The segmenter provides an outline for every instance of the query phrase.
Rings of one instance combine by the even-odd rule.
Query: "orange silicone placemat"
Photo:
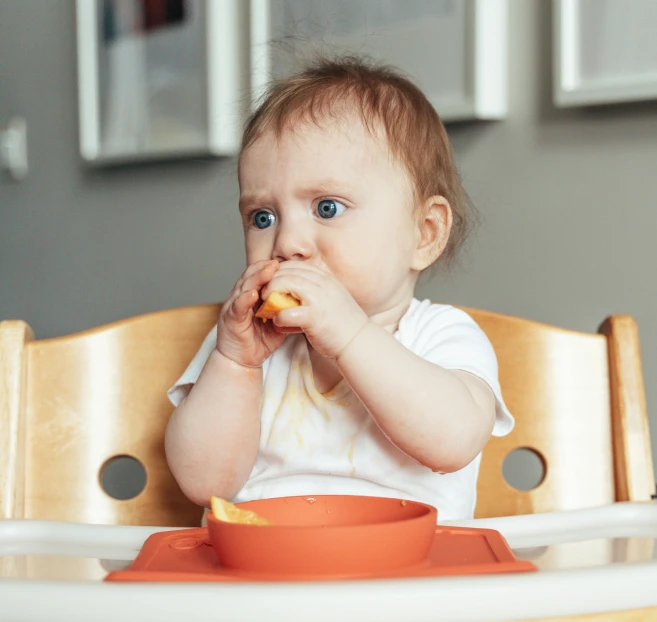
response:
[[[148,538],[138,556],[128,569],[109,573],[105,581],[188,582],[224,582],[324,580],[422,577],[536,571],[536,567],[527,561],[517,559],[501,534],[496,530],[438,526],[436,532],[434,542],[426,561],[421,564],[386,572],[363,575],[305,576],[247,574],[222,567],[211,545],[206,528],[200,528],[156,533]]]

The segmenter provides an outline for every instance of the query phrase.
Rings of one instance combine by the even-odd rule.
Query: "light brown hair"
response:
[[[406,168],[414,187],[416,202],[421,203],[432,196],[440,195],[446,198],[452,208],[453,222],[449,239],[441,257],[441,261],[451,261],[469,233],[475,212],[454,164],[449,138],[436,110],[417,86],[392,67],[376,64],[363,58],[354,56],[342,56],[334,59],[324,58],[309,65],[302,71],[290,77],[273,82],[266,92],[261,103],[246,124],[242,139],[241,153],[267,131],[273,131],[277,137],[294,122],[309,121],[319,125],[323,119],[340,116],[356,110],[367,130],[374,134],[383,128],[391,154]]]

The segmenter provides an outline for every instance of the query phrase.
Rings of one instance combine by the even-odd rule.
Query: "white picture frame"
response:
[[[652,0],[569,0],[553,0],[553,100],[556,107],[586,106],[657,99],[657,3]]]
[[[106,0],[76,0],[77,61],[80,155],[86,163],[104,165],[191,157],[235,155],[239,148],[245,103],[248,99],[248,86],[245,82],[248,70],[248,5],[241,0],[184,0],[186,23],[178,28],[163,26],[154,34],[125,28],[125,12],[121,14],[122,28],[108,25]],[[134,11],[140,6],[138,0],[109,0],[113,11]],[[159,64],[164,57],[173,60],[169,66]],[[176,67],[182,56],[188,66]],[[157,53],[153,53],[152,45],[158,45]],[[193,60],[193,70],[188,69]]]
[[[451,43],[440,50],[442,37],[427,37],[425,41],[441,51],[433,63],[422,62],[421,76],[417,70],[408,72],[421,86],[445,122],[471,120],[503,120],[508,114],[508,0],[433,0],[433,6],[441,5],[452,11],[452,15],[446,13],[445,19],[455,18],[454,24],[447,31],[458,33],[455,41],[456,51]],[[279,36],[274,25],[277,12],[287,0],[251,0],[251,88],[255,102],[274,73],[271,42]],[[450,92],[442,92],[440,87],[424,88],[423,79],[431,83],[431,66],[435,71],[444,57],[443,67],[454,63],[454,51],[464,60],[455,81],[462,86]],[[409,69],[392,54],[372,55],[379,60],[397,66],[403,71]],[[340,0],[304,0],[308,6],[315,2],[324,9],[334,2],[339,5]],[[379,0],[356,0],[363,5],[368,3],[392,6],[392,3]],[[422,54],[422,40],[412,42]],[[380,33],[369,31],[366,37],[377,37]],[[356,45],[351,51],[360,52],[362,46]],[[399,5],[408,7],[412,4],[407,0]],[[347,4],[341,5],[350,9],[357,3]]]

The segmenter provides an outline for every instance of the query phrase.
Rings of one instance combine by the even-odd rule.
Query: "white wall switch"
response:
[[[27,124],[24,118],[18,117],[14,117],[9,122],[5,130],[0,130],[0,168],[6,171],[14,179],[19,181],[25,178],[28,172],[27,147]]]

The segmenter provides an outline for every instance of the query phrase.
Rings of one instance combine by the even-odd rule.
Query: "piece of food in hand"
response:
[[[277,313],[284,309],[300,306],[301,302],[296,298],[290,294],[278,292],[272,292],[260,307],[256,313],[255,316],[262,319],[266,322],[267,319],[273,319]]]
[[[211,496],[210,501],[213,514],[217,520],[225,522],[249,525],[272,525],[271,521],[260,516],[252,511],[241,509],[237,507],[233,504],[221,498]]]

